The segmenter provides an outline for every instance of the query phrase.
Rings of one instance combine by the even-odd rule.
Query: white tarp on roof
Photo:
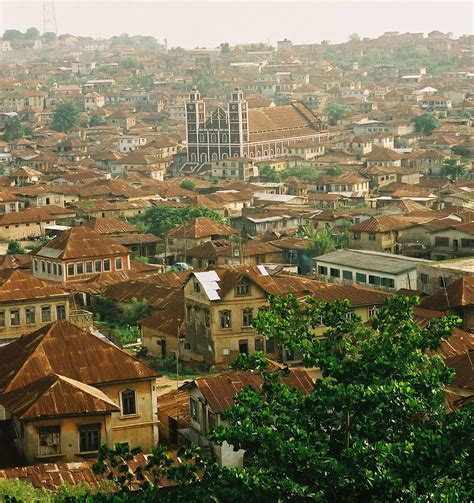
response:
[[[210,300],[219,300],[220,297],[217,291],[221,288],[218,283],[220,279],[216,271],[207,271],[205,272],[195,272],[194,275],[204,289],[205,292],[209,299]]]

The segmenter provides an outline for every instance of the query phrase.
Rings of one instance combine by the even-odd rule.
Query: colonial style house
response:
[[[182,390],[187,390],[189,394],[189,427],[178,430],[179,434],[189,442],[195,442],[204,447],[211,446],[221,466],[232,467],[243,467],[244,456],[245,450],[234,450],[233,446],[225,442],[221,445],[212,445],[208,439],[210,430],[218,426],[224,426],[228,423],[222,418],[222,414],[234,404],[235,394],[245,387],[249,386],[255,389],[260,389],[263,383],[263,378],[261,374],[248,371],[229,372],[213,377],[197,379],[183,386]],[[293,388],[297,388],[304,394],[308,394],[312,391],[314,384],[308,372],[304,369],[292,368],[287,377],[280,377],[281,382]]]
[[[442,260],[460,257],[470,256],[474,256],[474,222],[458,223],[453,221],[453,224],[447,228],[440,229],[436,229],[431,232],[431,253],[433,258],[437,260]]]
[[[204,272],[193,272],[184,287],[184,313],[175,313],[174,318],[179,317],[185,321],[184,332],[180,340],[179,357],[186,361],[202,362],[208,365],[224,365],[234,360],[239,353],[253,354],[257,351],[263,351],[269,358],[286,361],[296,360],[295,355],[288,354],[276,340],[264,338],[253,330],[252,323],[259,310],[268,308],[268,295],[293,293],[303,298],[310,294],[322,300],[330,301],[347,299],[353,304],[355,313],[367,321],[370,309],[383,303],[386,293],[368,289],[354,285],[341,285],[322,283],[302,277],[270,275],[263,265],[241,265],[229,267],[223,267]],[[177,332],[164,336],[176,345]]]
[[[411,227],[414,223],[430,219],[421,217],[422,218],[388,215],[381,216],[375,216],[354,225],[349,228],[349,248],[360,250],[367,250],[380,252],[395,253],[399,251],[401,237],[404,229]]]
[[[66,321],[57,321],[0,348],[0,415],[10,423],[11,440],[26,463],[61,461],[78,461],[97,456],[99,447],[104,443],[112,446],[117,442],[127,442],[131,446],[139,445],[149,452],[158,443],[158,429],[156,413],[156,373],[140,361],[110,343],[100,339],[89,332],[83,331]]]
[[[57,320],[66,320],[85,329],[92,327],[92,314],[86,311],[74,308],[70,304],[70,294],[58,285],[34,277],[27,272],[19,269],[8,269],[0,271],[0,340],[15,338],[38,329],[43,326]]]
[[[81,281],[87,280],[99,274],[106,274],[119,271],[130,271],[130,250],[119,244],[113,239],[100,234],[86,226],[78,226],[65,231],[52,240],[33,252],[33,276],[40,278],[60,282]]]
[[[179,226],[169,231],[166,236],[168,251],[171,252],[181,253],[185,255],[187,250],[199,245],[205,242],[229,237],[236,234],[236,230],[224,224],[222,224],[206,217],[197,217],[185,224]]]

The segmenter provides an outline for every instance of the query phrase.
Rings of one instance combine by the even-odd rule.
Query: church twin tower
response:
[[[245,143],[249,142],[248,117],[248,106],[239,87],[232,92],[231,100],[228,102],[227,111],[219,107],[208,117],[206,113],[206,104],[201,98],[199,91],[194,86],[190,92],[186,107],[187,142],[188,162],[197,163],[206,163],[211,161],[233,157],[242,157]]]

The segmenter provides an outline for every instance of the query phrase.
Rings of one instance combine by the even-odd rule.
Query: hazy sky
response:
[[[169,46],[195,47],[200,46],[214,47],[225,41],[232,44],[244,42],[269,41],[274,44],[279,39],[286,37],[296,43],[319,42],[326,39],[335,42],[346,41],[349,34],[356,32],[363,36],[376,37],[385,31],[418,32],[428,32],[435,29],[445,32],[452,32],[456,35],[473,33],[473,2],[450,0],[378,0],[369,2],[361,0],[341,1],[336,0],[278,1],[269,0],[251,1],[193,1],[131,0],[127,1],[105,0],[55,0],[58,32],[98,37],[108,37],[120,33],[151,35],[161,40],[167,37]],[[0,0],[0,32],[10,28],[24,30],[32,25],[43,31],[43,0]]]

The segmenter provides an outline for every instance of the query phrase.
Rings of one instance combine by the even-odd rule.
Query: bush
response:
[[[160,359],[158,358],[153,360],[149,362],[149,366],[156,370],[161,372],[176,373],[176,359],[169,356]],[[178,365],[178,372],[182,375],[183,369],[181,362]]]
[[[36,503],[53,503],[53,495],[42,489],[36,489],[28,482],[17,480],[2,480],[0,483],[0,501],[23,503],[35,502]]]

